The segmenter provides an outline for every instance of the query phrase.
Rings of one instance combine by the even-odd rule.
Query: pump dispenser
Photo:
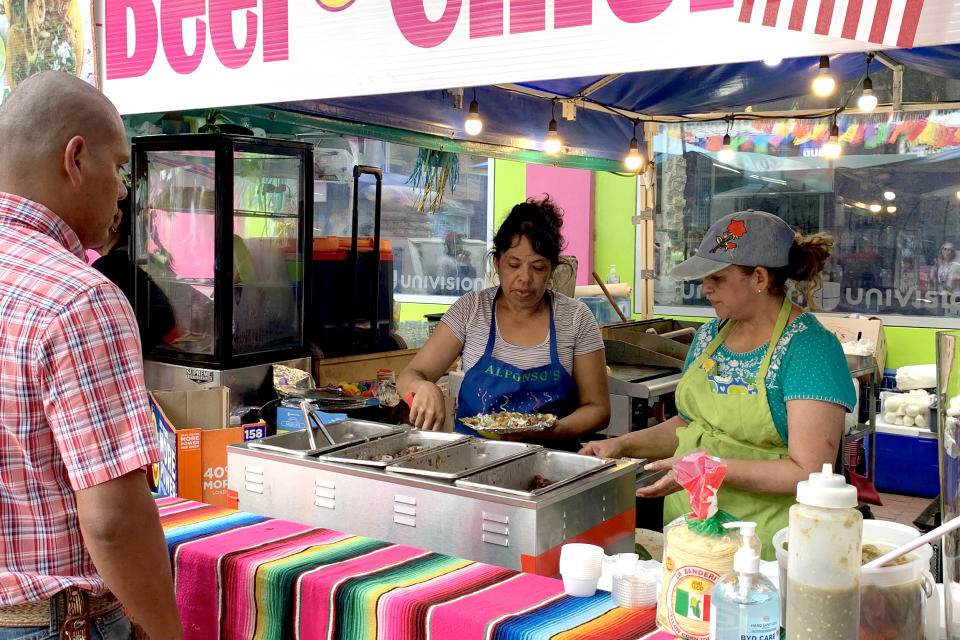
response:
[[[768,578],[759,573],[761,544],[756,537],[756,522],[730,522],[723,525],[727,528],[739,528],[742,542],[741,547],[734,554],[733,571],[715,585],[711,597],[710,640],[739,640],[746,638],[761,640],[777,640],[780,636],[780,601],[777,589]]]
[[[611,264],[609,273],[606,279],[606,284],[618,284],[620,281],[619,277],[616,271],[615,265]]]

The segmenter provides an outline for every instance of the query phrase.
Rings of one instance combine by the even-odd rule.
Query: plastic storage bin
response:
[[[585,303],[599,324],[615,322],[621,322],[620,318],[610,304],[606,297],[602,296],[586,296],[578,299]],[[630,298],[615,297],[614,299],[627,318],[631,318]]]
[[[874,484],[878,490],[883,491],[928,497],[939,495],[938,441],[934,438],[888,433],[877,433],[872,437],[876,437],[876,465]]]
[[[391,347],[390,324],[392,319],[393,271],[393,250],[389,240],[381,238],[379,275],[374,273],[372,259],[373,239],[369,237],[358,237],[357,291],[351,293],[348,255],[352,238],[328,236],[313,238],[313,289],[311,299],[313,324],[308,330],[308,338],[322,350],[325,357],[334,357],[359,353],[383,351]],[[379,286],[376,344],[370,344],[370,315],[374,286]],[[350,299],[354,300],[356,330],[353,336],[348,335],[351,309],[347,309]]]

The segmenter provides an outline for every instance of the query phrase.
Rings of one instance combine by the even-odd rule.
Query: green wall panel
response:
[[[525,201],[526,193],[526,164],[510,160],[496,159],[494,171],[494,198],[493,207],[494,217],[493,228],[494,234],[515,204]]]
[[[594,172],[595,181],[594,260],[595,269],[600,277],[605,280],[611,264],[615,265],[621,282],[631,283],[636,293],[636,286],[634,282],[635,248],[635,228],[631,222],[631,217],[636,213],[637,181],[634,175],[625,176],[606,172]]]

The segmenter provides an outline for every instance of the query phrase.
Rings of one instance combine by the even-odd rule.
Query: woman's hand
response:
[[[410,409],[410,422],[414,427],[425,430],[439,431],[443,429],[445,418],[445,407],[443,394],[437,385],[432,382],[421,380],[414,385],[414,397]]]
[[[655,471],[667,469],[667,473],[653,484],[636,490],[636,497],[650,498],[661,497],[683,490],[683,487],[677,483],[677,477],[674,468],[674,464],[681,458],[678,456],[651,462],[645,465],[644,471]]]
[[[619,437],[602,440],[587,442],[578,454],[589,455],[604,458],[618,458],[623,456],[621,441]]]

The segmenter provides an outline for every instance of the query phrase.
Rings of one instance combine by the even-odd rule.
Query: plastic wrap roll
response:
[[[614,298],[629,298],[632,293],[632,287],[627,283],[620,283],[618,284],[606,284],[607,289]],[[578,298],[583,297],[604,296],[602,289],[597,285],[583,285],[575,287],[575,296]]]

